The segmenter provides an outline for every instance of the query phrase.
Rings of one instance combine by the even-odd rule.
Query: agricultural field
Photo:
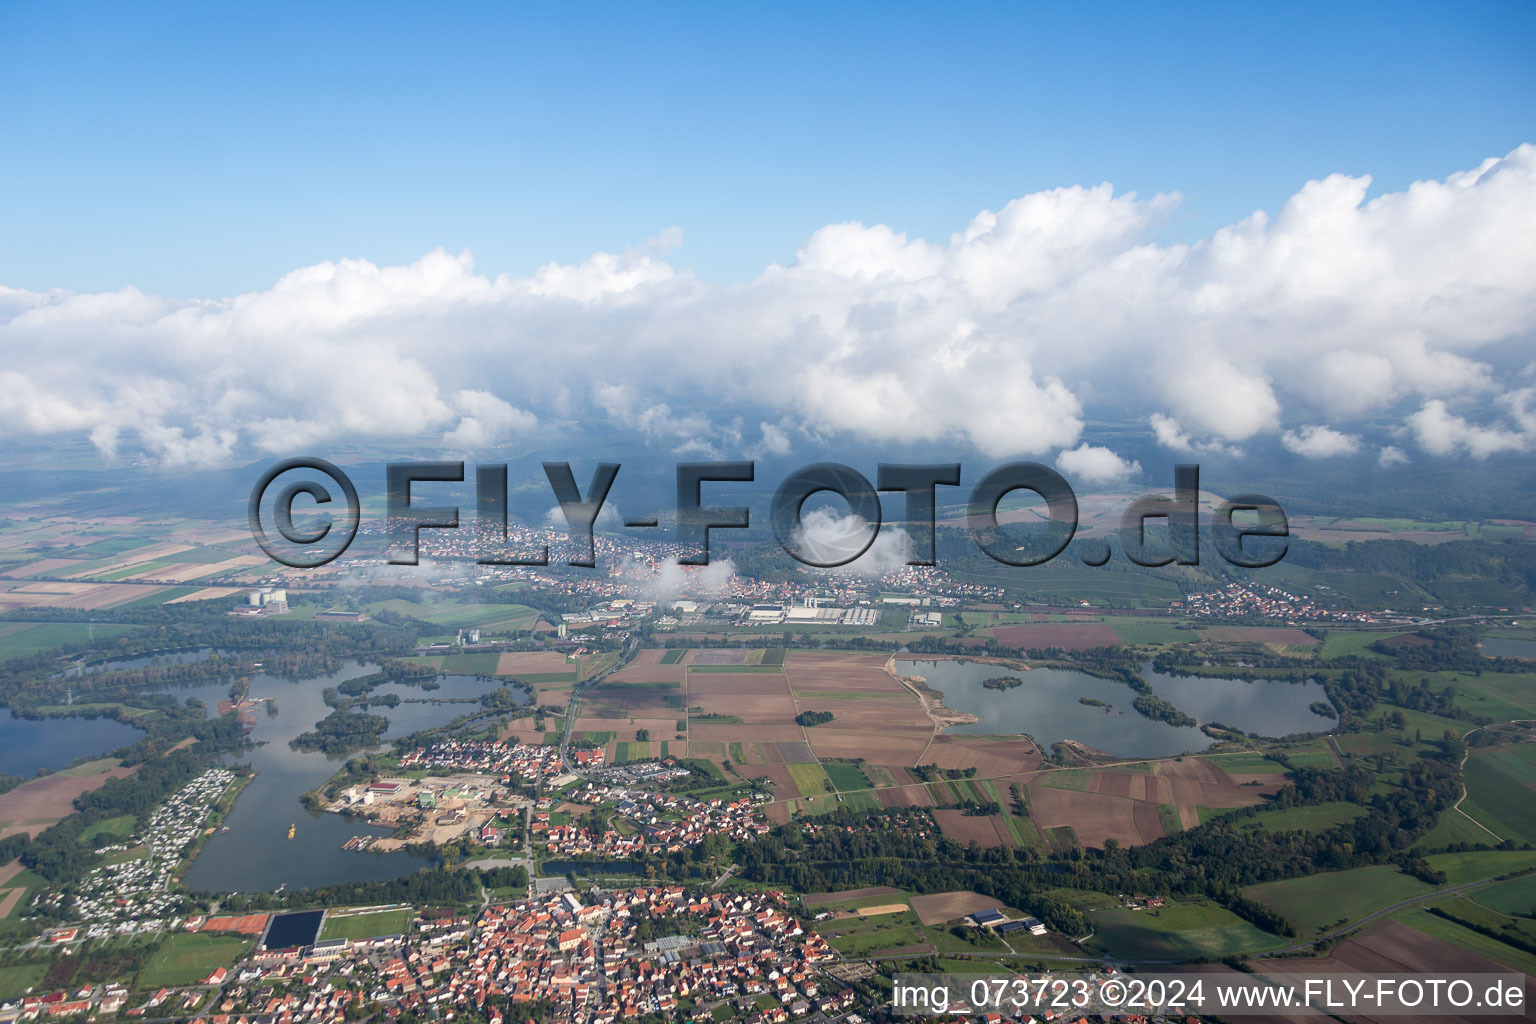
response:
[[[1354,819],[1364,813],[1364,808],[1357,805],[1343,802],[1330,802],[1321,804],[1298,806],[1284,809],[1267,811],[1254,818],[1243,821],[1238,828],[1262,828],[1272,830],[1295,830],[1318,832]]]
[[[1499,837],[1513,839],[1518,842],[1536,842],[1536,798],[1531,781],[1536,769],[1524,756],[1502,750],[1474,751],[1464,768],[1468,795],[1462,806],[1467,815]]]
[[[1531,917],[1536,911],[1536,873],[1478,890],[1472,898],[1484,907],[1504,915]]]
[[[1319,652],[1320,657],[1328,659],[1355,656],[1382,658],[1386,656],[1370,649],[1370,645],[1397,635],[1401,631],[1383,632],[1374,632],[1355,630],[1329,630]]]
[[[31,781],[0,795],[0,838],[20,832],[36,835],[74,810],[73,801],[81,794],[98,788],[112,778],[121,778],[132,774],[134,769],[120,767],[115,760],[100,760],[81,767],[81,774],[57,773]]]
[[[1263,904],[1294,923],[1303,936],[1324,930],[1341,922],[1354,920],[1392,903],[1433,892],[1434,887],[1402,872],[1392,865],[1379,865],[1343,871],[1326,873],[1249,887],[1243,894]]]
[[[1482,970],[1512,969],[1536,975],[1536,956],[1499,940],[1432,913],[1424,905],[1403,909],[1392,915],[1393,922],[1408,926],[1415,932],[1455,949],[1461,957],[1477,957],[1484,963]],[[1479,916],[1466,900],[1449,900],[1435,903],[1461,918],[1470,919]],[[1435,969],[1448,969],[1437,965]]]
[[[1215,903],[1201,900],[1175,903],[1171,901],[1163,908],[1137,911],[1123,908],[1090,911],[1088,918],[1094,933],[1088,944],[1093,950],[1115,957],[1158,960],[1215,959],[1236,953],[1260,951],[1281,945],[1283,940],[1252,925]]]
[[[1457,853],[1432,854],[1425,858],[1431,867],[1446,874],[1448,884],[1453,885],[1489,878],[1536,867],[1536,852],[1525,850],[1477,850]]]
[[[796,787],[802,795],[811,796],[832,791],[832,785],[821,765],[813,763],[805,764],[787,764],[786,767]]]
[[[870,781],[858,765],[843,763],[823,763],[822,767],[834,787],[839,791],[860,790],[870,788]]]
[[[530,629],[538,621],[539,613],[533,609],[519,604],[480,604],[465,602],[446,602],[442,604],[423,604],[402,598],[364,604],[364,609],[375,614],[379,611],[386,610],[437,625],[449,627],[449,636],[461,628],[480,628],[484,633],[515,632]]]
[[[105,639],[130,633],[139,627],[129,625],[65,622],[49,623],[8,622],[0,624],[0,660],[35,653],[69,644],[84,643],[91,639]]]

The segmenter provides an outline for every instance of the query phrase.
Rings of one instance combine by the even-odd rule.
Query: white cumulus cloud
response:
[[[663,451],[707,458],[790,454],[796,437],[968,446],[993,459],[1082,450],[1089,420],[1132,415],[1148,422],[1170,451],[1215,452],[1272,440],[1308,455],[1340,454],[1346,443],[1408,438],[1430,456],[1531,451],[1530,390],[1507,383],[1519,368],[1508,364],[1536,329],[1536,145],[1526,145],[1464,171],[1368,199],[1370,178],[1336,175],[1303,184],[1275,213],[1258,212],[1189,245],[1156,241],[1181,198],[1117,193],[1109,184],[1044,190],[977,214],[946,238],[911,238],[885,225],[833,224],[812,233],[794,259],[739,285],[711,285],[667,261],[680,236],[672,228],[637,248],[544,267],[524,276],[479,274],[468,253],[432,252],[402,267],[349,259],[295,269],[267,288],[232,297],[174,301],[130,289],[98,294],[0,289],[0,438],[84,435],[107,457],[144,456],[171,464],[209,464],[354,440],[436,443],[454,452],[513,443],[529,434],[595,427],[624,431]]]
[[[1295,431],[1285,430],[1281,436],[1281,443],[1287,450],[1308,458],[1324,458],[1353,453],[1359,449],[1360,441],[1358,437],[1340,432],[1325,425],[1306,425]]]
[[[1120,482],[1138,476],[1142,470],[1139,462],[1125,460],[1107,447],[1094,447],[1085,442],[1076,448],[1062,451],[1056,459],[1056,466],[1071,480],[1079,480],[1092,485],[1102,485]]]

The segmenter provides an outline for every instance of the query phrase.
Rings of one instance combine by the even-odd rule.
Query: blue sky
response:
[[[1143,195],[1177,189],[1186,197],[1163,239],[1200,238],[1258,208],[1274,209],[1308,180],[1334,172],[1375,175],[1374,193],[1447,174],[1536,138],[1536,4],[1092,5],[625,5],[535,9],[490,5],[302,5],[6,3],[0,10],[0,188],[0,286],[98,291],[133,285],[157,295],[210,297],[263,288],[292,268],[342,256],[405,264],[437,246],[474,250],[478,271],[516,273],[638,244],[670,225],[682,228],[684,243],[668,260],[711,281],[747,281],[770,262],[788,262],[812,231],[852,219],[942,241],[979,211],[1044,188],[1106,181]]]

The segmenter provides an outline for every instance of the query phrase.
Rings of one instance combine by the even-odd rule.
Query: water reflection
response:
[[[962,659],[902,660],[894,662],[898,674],[923,676],[929,686],[943,693],[945,706],[977,716],[978,722],[948,727],[951,733],[1010,735],[1028,733],[1046,748],[1061,740],[1072,739],[1114,755],[1128,757],[1161,757],[1205,750],[1214,742],[1196,727],[1176,726],[1146,718],[1131,708],[1137,693],[1122,683],[1071,670],[1039,667],[1027,672]],[[1208,678],[1177,678],[1155,673],[1148,664],[1141,671],[1155,692],[1200,722],[1215,722],[1267,735],[1330,730],[1334,720],[1313,713],[1308,706],[1327,697],[1317,684]],[[984,688],[986,678],[1016,675],[1023,685],[1005,690]]]

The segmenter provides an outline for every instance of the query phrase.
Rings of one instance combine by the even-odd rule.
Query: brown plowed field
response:
[[[1156,803],[1173,803],[1171,784],[1167,778],[1137,772],[1094,771],[1090,777],[1088,791]]]
[[[772,743],[778,740],[804,740],[805,732],[792,722],[775,723],[771,722],[749,722],[739,726],[734,723],[692,721],[688,725],[688,731],[695,739],[707,742]],[[720,711],[720,714],[737,714],[733,711]]]
[[[942,736],[937,738],[922,756],[923,763],[931,763],[946,769],[961,769],[976,767],[978,777],[988,778],[1015,774],[1037,768],[1041,761],[1039,753],[1029,741],[1021,739],[1016,742],[983,741],[969,742],[958,736]]]
[[[1000,908],[1002,904],[995,898],[981,895],[972,890],[914,896],[911,900],[912,907],[924,925],[936,925],[959,919],[978,911]]]
[[[1047,623],[997,627],[992,630],[994,636],[999,642],[1008,646],[1028,649],[1058,647],[1070,650],[1079,650],[1119,645],[1121,640],[1110,626],[1100,623]]]
[[[1497,962],[1396,921],[1388,920],[1338,944],[1326,957],[1318,958],[1262,960],[1255,964],[1263,973],[1316,975],[1335,974],[1377,975],[1426,973],[1441,976],[1496,973],[1507,974],[1511,970]],[[1348,1015],[1347,1020],[1402,1024],[1406,1021],[1465,1022],[1472,1024],[1493,1019],[1487,1016],[1438,1015],[1433,1017],[1373,1016]],[[1533,1009],[1527,1006],[1523,1019],[1533,1019]]]
[[[682,717],[682,709],[673,705],[668,698],[681,698],[681,691],[675,687],[658,686],[645,683],[626,683],[612,684],[606,682],[586,692],[581,703],[584,710],[591,710],[592,706],[610,706],[630,715],[644,710],[654,713],[675,713],[678,717]]]
[[[898,786],[903,786],[913,784],[917,782],[903,766],[885,764],[879,766],[890,775],[893,783]]]
[[[738,717],[746,724],[763,723],[783,723],[792,724],[797,712],[793,702],[786,692],[778,694],[770,693],[729,695],[720,694],[704,696],[692,691],[688,696],[690,704],[700,709],[700,713],[728,715]]]
[[[784,763],[805,763],[814,762],[816,758],[808,744],[802,741],[781,741],[776,744],[779,756]]]
[[[856,655],[798,651],[791,651],[786,654],[785,671],[794,690],[804,690],[853,693],[881,692],[899,696],[907,691],[884,668],[888,655]]]
[[[642,649],[636,653],[634,658],[626,669],[640,667],[660,665],[662,659],[667,652],[662,649]]]
[[[770,778],[774,783],[772,791],[775,803],[779,803],[802,795],[797,787],[787,767],[783,764],[762,764],[760,765],[737,765],[737,771],[746,778]]]
[[[1199,825],[1198,807],[1241,807],[1262,802],[1266,795],[1274,793],[1284,781],[1282,776],[1276,776],[1275,784],[1256,787],[1239,786],[1239,781],[1228,775],[1210,761],[1196,757],[1187,757],[1180,761],[1162,761],[1155,764],[1157,776],[1169,779],[1171,799],[1179,814],[1181,824],[1186,830]]]
[[[1318,643],[1317,639],[1299,628],[1282,627],[1226,626],[1212,626],[1198,631],[1202,638],[1218,642],[1305,645],[1314,645]]]
[[[109,778],[121,778],[131,776],[136,769],[116,767],[96,775],[86,777],[57,774],[26,783],[0,796],[0,838],[23,832],[34,837],[52,824],[73,812],[73,801],[78,795],[100,788]]]
[[[825,758],[901,760],[908,764],[914,764],[930,738],[931,732],[909,728],[878,730],[873,728],[856,730],[839,729],[828,726],[820,726],[805,731],[818,757]]]
[[[10,570],[7,575],[14,577],[22,577],[39,575],[68,569],[83,563],[82,559],[56,558],[46,558],[41,560],[22,566]]]
[[[567,662],[562,654],[550,652],[510,652],[499,655],[497,675],[529,675],[563,673],[573,673],[577,671],[577,665]]]
[[[776,673],[699,673],[688,676],[687,687],[689,695],[694,698],[703,696],[726,697],[771,695],[781,696],[788,700],[790,692],[783,676]]]
[[[875,790],[874,795],[884,807],[932,806],[932,796],[925,784]]]
[[[1042,829],[1071,826],[1081,845],[1102,849],[1105,839],[1113,838],[1123,846],[1146,844],[1164,835],[1155,804],[1097,793],[1052,789],[1034,785],[1029,792],[1031,815]]]
[[[531,720],[525,719],[516,720],[505,729],[502,734],[502,740],[506,742],[519,742],[531,745],[543,744],[544,733],[533,728]]]
[[[944,835],[961,843],[968,844],[972,839],[985,848],[1012,845],[1005,825],[995,816],[966,815],[959,809],[937,809],[932,812]]]
[[[702,649],[694,652],[693,656],[689,664],[698,666],[719,665],[739,665],[743,663],[746,653],[744,649]]]
[[[657,665],[641,666],[629,665],[619,672],[605,679],[603,684],[671,683],[678,684],[675,688],[675,692],[681,693],[687,670],[678,665]]]

